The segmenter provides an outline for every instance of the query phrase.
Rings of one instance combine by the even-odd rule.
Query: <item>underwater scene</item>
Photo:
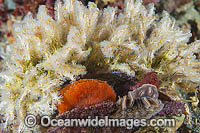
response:
[[[200,19],[200,0],[0,0],[0,133],[30,133],[95,133],[200,133]]]

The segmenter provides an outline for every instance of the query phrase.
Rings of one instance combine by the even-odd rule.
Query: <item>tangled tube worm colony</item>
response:
[[[48,15],[47,9],[43,4],[39,7],[38,12],[35,18],[29,13],[24,19],[14,25],[13,30],[15,41],[9,45],[9,51],[7,51],[0,76],[1,77],[0,88],[0,113],[3,117],[3,121],[0,126],[7,130],[11,130],[21,132],[40,131],[39,124],[32,129],[27,128],[24,123],[24,119],[27,114],[32,114],[38,116],[48,115],[51,116],[57,111],[57,105],[63,104],[60,92],[63,85],[68,81],[78,83],[78,86],[84,84],[91,86],[93,88],[97,84],[103,85],[104,89],[97,88],[94,92],[87,88],[84,92],[93,95],[89,101],[84,101],[86,95],[79,95],[80,88],[72,88],[61,91],[67,103],[65,107],[60,105],[59,110],[61,113],[77,105],[92,104],[96,101],[100,102],[105,99],[101,95],[106,95],[105,100],[110,98],[113,102],[115,98],[114,92],[104,83],[94,80],[90,80],[91,85],[81,81],[77,81],[79,76],[83,76],[89,72],[93,72],[102,71],[111,72],[115,71],[122,72],[137,79],[149,72],[156,72],[159,80],[159,87],[170,94],[171,90],[178,88],[183,89],[197,87],[200,83],[200,62],[196,57],[194,53],[198,51],[200,46],[200,42],[196,41],[190,44],[187,44],[191,35],[190,31],[177,27],[174,20],[170,18],[167,12],[163,12],[162,18],[158,19],[155,13],[153,4],[149,4],[147,8],[142,5],[142,0],[125,0],[124,11],[116,16],[117,8],[106,7],[103,11],[98,9],[95,3],[89,2],[87,7],[77,0],[57,0],[55,4],[55,19]],[[100,97],[94,98],[96,93],[100,93]],[[146,100],[150,101],[151,97],[146,97]],[[157,88],[157,81],[155,81],[155,85]],[[67,88],[74,84],[72,82]]]

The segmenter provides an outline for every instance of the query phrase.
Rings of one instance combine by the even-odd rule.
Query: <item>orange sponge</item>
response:
[[[62,103],[57,106],[60,114],[64,113],[64,112],[76,107],[80,107],[84,105],[90,105],[95,104],[101,102],[105,100],[110,100],[115,101],[116,99],[116,95],[114,91],[106,82],[94,79],[82,79],[77,81],[76,81],[68,85],[60,91],[60,94],[63,95],[63,98],[61,102]]]

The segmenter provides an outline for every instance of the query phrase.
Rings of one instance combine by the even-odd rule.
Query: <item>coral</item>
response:
[[[113,89],[105,82],[99,80],[91,79],[83,79],[74,82],[68,85],[60,91],[60,93],[63,97],[63,100],[61,100],[61,104],[58,105],[58,110],[60,114],[65,113],[63,112],[68,111],[76,107],[81,107],[85,105],[90,105],[94,104],[107,100],[111,100],[114,102],[116,99],[116,95]]]
[[[153,4],[149,4],[147,7],[143,6],[141,0],[126,0],[123,13],[116,15],[117,8],[107,7],[102,11],[97,8],[96,4],[89,2],[87,7],[83,6],[81,2],[74,0],[57,0],[54,5],[55,9],[54,19],[48,15],[48,9],[43,5],[41,5],[35,18],[33,18],[29,12],[23,20],[13,26],[13,30],[15,41],[9,45],[10,48],[6,60],[4,60],[3,71],[0,73],[2,80],[0,88],[1,95],[0,102],[0,111],[4,118],[5,122],[3,125],[5,129],[9,129],[9,126],[15,124],[19,125],[15,130],[27,132],[31,129],[26,128],[24,124],[24,119],[27,114],[42,115],[51,115],[57,110],[56,105],[60,103],[60,97],[59,92],[62,85],[67,81],[75,81],[80,75],[84,75],[88,72],[100,70],[112,72],[117,70],[132,76],[140,77],[149,72],[156,72],[158,76],[160,89],[168,91],[178,88],[182,89],[196,87],[200,82],[200,63],[194,54],[199,50],[200,42],[196,41],[190,44],[187,43],[192,34],[188,31],[177,27],[174,20],[169,17],[168,13],[164,12],[162,20],[156,19]],[[98,56],[96,55],[95,51],[98,51]]]

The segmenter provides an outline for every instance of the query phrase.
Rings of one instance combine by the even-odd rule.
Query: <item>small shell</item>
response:
[[[158,94],[157,87],[155,85],[149,84],[143,84],[142,86],[133,91],[135,93],[135,97],[144,97],[148,96],[156,99],[158,98]]]

